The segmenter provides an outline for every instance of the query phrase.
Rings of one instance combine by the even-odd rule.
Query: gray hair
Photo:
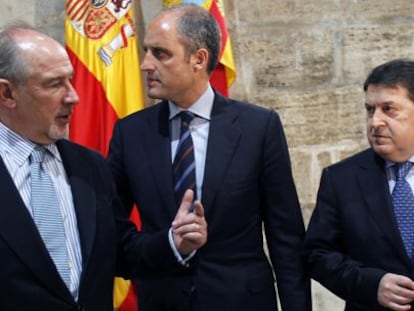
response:
[[[28,29],[35,30],[30,25],[22,21],[16,21],[9,24],[0,30],[0,78],[5,79],[14,84],[19,85],[24,83],[30,74],[31,70],[29,65],[17,43],[16,34],[21,30]]]

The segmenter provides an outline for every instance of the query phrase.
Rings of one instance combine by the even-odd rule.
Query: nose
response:
[[[384,116],[381,110],[382,109],[375,109],[375,110],[371,118],[371,123],[372,127],[376,128],[380,126],[384,125]]]
[[[155,70],[154,66],[153,57],[150,52],[151,51],[147,51],[145,54],[140,66],[141,70],[146,72],[150,71],[154,71]]]
[[[67,93],[65,97],[65,103],[70,104],[77,104],[79,101],[79,97],[74,87],[70,81],[68,81],[67,86]]]

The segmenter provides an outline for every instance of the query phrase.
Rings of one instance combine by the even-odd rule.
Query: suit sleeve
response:
[[[377,294],[379,282],[382,276],[387,272],[381,269],[370,267],[359,262],[350,257],[346,250],[343,240],[345,234],[341,220],[340,204],[336,199],[340,194],[336,192],[345,190],[334,187],[329,169],[324,169],[322,175],[319,189],[317,197],[317,203],[310,222],[306,236],[305,243],[305,254],[307,267],[312,278],[319,282],[340,297],[349,302],[368,305],[372,306],[377,304]],[[368,250],[360,250],[364,252]]]
[[[115,126],[108,157],[108,161],[112,174],[114,183],[111,191],[115,194],[112,197],[112,204],[115,212],[118,237],[118,255],[117,274],[126,278],[137,277],[149,277],[170,275],[188,268],[183,267],[177,260],[169,243],[168,236],[168,228],[160,231],[152,233],[138,232],[134,224],[128,218],[133,207],[134,202],[124,165],[123,149],[129,146],[123,146],[122,132],[119,120]]]
[[[122,135],[119,120],[115,125],[112,138],[110,144],[109,150],[108,157],[107,161],[110,167],[116,187],[117,193],[121,202],[122,206],[125,210],[128,215],[131,213],[133,206],[133,195],[125,172],[125,168],[123,160],[123,152]]]
[[[270,112],[267,125],[262,164],[261,185],[263,202],[262,207],[264,214],[265,232],[271,260],[275,270],[280,301],[283,310],[311,310],[310,280],[306,275],[301,255],[302,246],[305,230],[297,194],[292,175],[290,161],[287,144],[281,122],[276,112]]]
[[[116,222],[118,237],[118,250],[117,275],[122,276],[125,278],[142,277],[140,278],[173,275],[184,270],[189,271],[194,267],[187,268],[180,264],[174,255],[168,240],[168,229],[158,232],[150,234],[142,232],[138,232],[134,224],[128,220],[125,214],[125,209],[119,207],[117,198],[114,201],[116,212]]]

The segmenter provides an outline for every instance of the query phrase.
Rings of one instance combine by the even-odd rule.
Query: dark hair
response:
[[[369,85],[382,85],[386,87],[391,87],[391,88],[399,86],[404,87],[407,91],[409,98],[414,101],[414,61],[407,59],[397,59],[393,60],[378,66],[379,67],[374,68],[368,76],[364,84],[363,88],[366,93]]]
[[[205,9],[195,4],[177,4],[165,10],[166,11],[172,11],[177,12],[177,31],[180,38],[182,40],[188,55],[196,51],[201,48],[207,49],[209,56],[207,71],[210,74],[215,68],[217,64],[221,46],[221,33],[217,22],[213,16]]]
[[[25,82],[31,71],[30,66],[28,66],[27,62],[18,44],[15,34],[22,30],[27,29],[35,30],[30,25],[22,21],[16,21],[9,24],[4,28],[0,30],[0,78],[6,79],[15,84],[21,84]]]

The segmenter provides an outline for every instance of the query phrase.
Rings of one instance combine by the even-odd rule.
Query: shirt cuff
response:
[[[181,265],[185,267],[189,267],[189,262],[194,256],[196,252],[196,250],[193,251],[189,254],[183,258],[183,257],[177,249],[173,239],[172,228],[170,228],[168,234],[169,243],[172,250],[177,260]]]

